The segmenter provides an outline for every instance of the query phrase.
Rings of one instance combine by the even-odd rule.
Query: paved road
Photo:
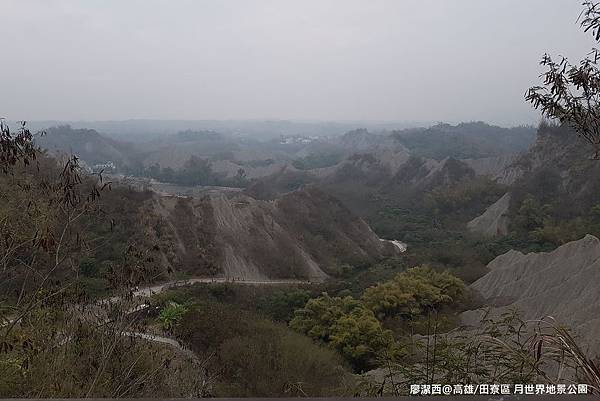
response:
[[[201,283],[204,284],[223,284],[225,283],[235,285],[305,285],[317,283],[315,282],[299,280],[237,280],[229,278],[217,277],[210,278],[194,278],[182,280],[177,280],[133,290],[132,297],[149,297],[160,293],[166,290],[179,287]],[[121,300],[121,296],[115,296],[98,302],[99,304],[116,302]]]
[[[133,295],[137,297],[145,296],[146,297],[159,293],[167,289],[200,283],[207,284],[222,284],[224,283],[240,285],[283,285],[306,284],[310,284],[310,281],[292,280],[234,280],[227,278],[193,278],[191,279],[174,281],[141,289],[134,291]]]

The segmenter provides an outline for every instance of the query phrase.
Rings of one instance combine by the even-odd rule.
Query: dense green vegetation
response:
[[[433,309],[439,309],[445,306],[457,305],[466,299],[466,287],[462,281],[446,272],[437,272],[430,268],[413,268],[398,274],[391,280],[369,288],[364,293],[361,299],[367,308],[373,311],[379,319],[398,317],[409,320],[424,314]]]
[[[290,327],[328,345],[337,350],[351,363],[355,369],[361,371],[377,366],[377,357],[380,353],[393,352],[393,335],[391,331],[384,330],[372,311],[360,302],[349,296],[342,298],[325,295],[308,301],[304,308],[297,310],[294,318],[290,323]]]
[[[447,273],[440,273],[429,268],[417,267],[398,274],[391,280],[367,288],[359,299],[349,296],[331,296],[326,293],[319,297],[309,300],[303,308],[296,310],[294,318],[289,322],[291,327],[339,351],[352,365],[356,371],[368,370],[379,366],[381,358],[394,359],[403,355],[402,346],[395,340],[395,336],[402,336],[412,331],[413,323],[435,310],[441,310],[448,306],[455,307],[466,299],[467,291],[463,282]],[[384,324],[394,318],[395,332],[386,328]]]

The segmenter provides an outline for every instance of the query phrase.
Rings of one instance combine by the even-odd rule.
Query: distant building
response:
[[[315,141],[319,139],[319,137],[317,136],[313,136],[305,137],[307,136],[297,135],[289,136],[281,135],[280,140],[280,144],[284,145],[299,144],[307,144]]]
[[[92,166],[92,170],[95,172],[103,171],[107,172],[111,172],[115,170],[116,170],[116,166],[114,162],[110,161],[106,161],[108,162],[100,163],[96,164]]]

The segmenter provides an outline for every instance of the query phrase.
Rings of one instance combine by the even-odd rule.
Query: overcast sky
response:
[[[342,120],[457,121],[483,120],[504,125],[537,122],[538,116],[523,99],[525,89],[538,81],[540,56],[545,52],[565,55],[575,60],[586,54],[594,43],[576,24],[581,1],[577,0],[202,0],[137,1],[117,0],[56,1],[40,0],[0,0],[0,91],[0,116],[12,119],[44,120],[197,119],[239,119],[256,118]]]

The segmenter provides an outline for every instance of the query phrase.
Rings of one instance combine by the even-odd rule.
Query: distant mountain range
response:
[[[283,135],[330,136],[340,135],[357,127],[364,127],[374,131],[405,129],[410,127],[429,126],[431,122],[402,122],[370,121],[304,121],[269,119],[241,120],[159,120],[134,119],[118,121],[28,121],[28,126],[34,130],[40,130],[55,126],[69,125],[76,129],[93,129],[116,139],[135,142],[155,139],[182,131],[190,130],[199,131],[216,131],[227,135],[249,137],[261,140],[275,139]]]
[[[253,137],[250,130],[244,137],[212,130],[185,130],[156,137],[149,136],[143,141],[138,138],[132,143],[121,140],[132,136],[124,134],[108,136],[92,129],[78,129],[68,126],[46,128],[46,135],[39,139],[39,145],[54,152],[76,153],[89,165],[112,162],[118,170],[135,174],[145,168],[155,165],[165,168],[179,169],[193,156],[209,160],[214,171],[227,177],[234,177],[242,168],[247,178],[259,178],[278,173],[287,165],[287,170],[301,169],[320,176],[326,173],[326,169],[340,168],[358,154],[372,154],[385,166],[395,170],[407,160],[408,155],[431,159],[433,165],[447,157],[478,159],[486,157],[499,157],[525,150],[535,137],[534,129],[525,127],[509,129],[491,126],[483,123],[467,123],[454,126],[443,124],[432,127],[389,132],[385,131],[371,132],[365,129],[352,130],[338,136],[335,128],[325,129],[326,135],[295,134],[291,137],[283,134],[288,131],[280,127],[278,139],[260,140]]]

